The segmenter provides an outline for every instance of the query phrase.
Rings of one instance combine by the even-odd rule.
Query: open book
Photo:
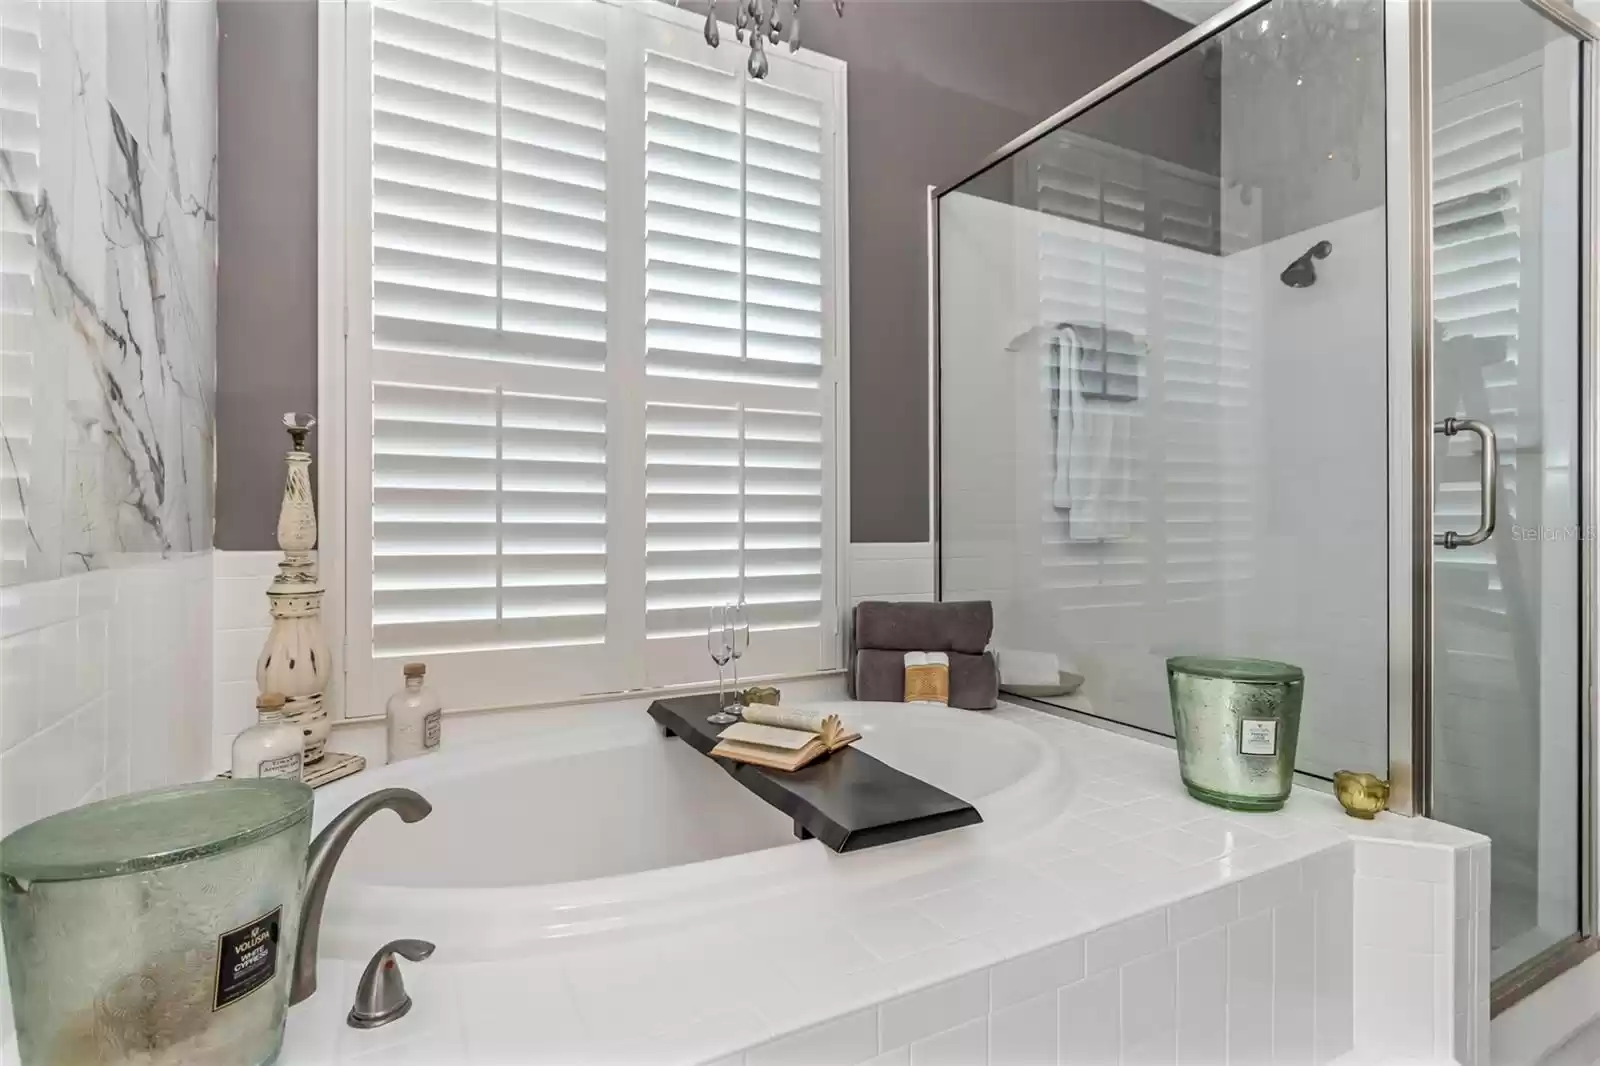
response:
[[[846,731],[838,716],[763,705],[751,705],[744,709],[744,720],[730,725],[719,734],[719,742],[710,754],[781,771],[794,771],[861,738],[860,734]]]

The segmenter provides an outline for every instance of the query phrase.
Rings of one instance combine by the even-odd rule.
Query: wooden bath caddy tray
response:
[[[367,760],[363,756],[327,750],[320,761],[305,768],[302,781],[314,789],[352,775],[365,768]],[[231,779],[231,771],[226,771],[216,776],[221,779]]]
[[[978,823],[983,820],[972,804],[895,769],[850,746],[794,772],[782,772],[720,758],[712,760],[753,793],[793,819],[796,837],[814,837],[836,852],[854,851]],[[678,737],[708,758],[723,726],[705,721],[717,708],[717,696],[701,695],[654,701],[647,711],[665,733]]]

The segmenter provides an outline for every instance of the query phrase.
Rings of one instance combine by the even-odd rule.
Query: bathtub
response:
[[[754,908],[776,895],[845,893],[926,871],[1011,842],[1063,811],[1074,785],[1055,748],[1017,722],[975,712],[899,704],[807,702],[806,706],[838,712],[863,735],[859,747],[886,763],[971,802],[985,818],[983,824],[840,856],[814,840],[796,841],[791,822],[678,739],[665,738],[640,707],[561,715],[512,742],[451,745],[438,754],[373,769],[317,791],[314,817],[317,830],[359,795],[397,785],[421,792],[435,807],[430,817],[408,826],[384,811],[360,828],[338,866],[329,895],[321,941],[323,956],[360,961],[385,940],[404,936],[431,939],[451,961],[485,961],[566,948],[714,915],[726,923],[733,908]]]

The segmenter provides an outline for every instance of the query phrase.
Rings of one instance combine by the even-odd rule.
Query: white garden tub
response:
[[[1009,840],[1061,812],[1072,788],[1055,750],[1021,725],[973,712],[932,707],[851,702],[805,706],[837,711],[864,735],[858,746],[881,760],[973,803],[985,824],[839,856],[814,840],[796,841],[790,821],[679,740],[665,738],[643,711],[572,717],[516,742],[449,747],[439,754],[367,771],[318,791],[315,810],[317,829],[360,795],[388,786],[412,787],[434,804],[431,816],[412,825],[382,811],[360,828],[334,876],[321,938],[323,956],[363,961],[383,941],[402,936],[432,939],[455,961],[521,957],[536,942],[553,949],[552,939],[616,935],[727,908],[776,893],[846,891],[949,863]]]

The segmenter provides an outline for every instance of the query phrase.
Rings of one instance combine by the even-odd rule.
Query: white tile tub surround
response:
[[[205,552],[0,588],[0,835],[71,806],[132,792],[205,777],[209,752],[212,594],[210,552]],[[0,961],[0,1044],[10,1035],[12,1019],[3,965]]]
[[[838,886],[774,901],[760,914],[734,900],[707,926],[551,944],[534,958],[494,963],[452,962],[446,943],[431,961],[406,970],[418,1011],[374,1035],[344,1029],[341,1016],[360,964],[324,959],[322,993],[292,1013],[284,1066],[388,1060],[465,1062],[486,1066],[532,1062],[779,1064],[970,1064],[1214,1062],[1322,1063],[1354,1049],[1381,1058],[1413,1036],[1362,1016],[1373,1004],[1358,997],[1357,885],[1375,893],[1361,914],[1393,925],[1383,905],[1393,882],[1427,881],[1450,893],[1449,934],[1428,939],[1413,981],[1393,989],[1385,1008],[1415,1014],[1487,1019],[1486,983],[1456,995],[1454,905],[1459,880],[1482,872],[1456,859],[1483,839],[1449,827],[1387,816],[1369,824],[1346,818],[1329,795],[1299,789],[1283,814],[1250,816],[1204,807],[1183,795],[1169,749],[1004,704],[992,714],[1023,724],[1068,754],[1083,787],[1059,818],[1029,836],[969,855],[956,864],[864,886],[839,876]]]
[[[213,773],[231,768],[231,743],[240,731],[256,723],[256,690],[255,665],[272,624],[265,595],[283,553],[276,551],[215,551],[213,608],[214,628],[212,693],[213,707],[209,754]]]
[[[205,774],[210,724],[211,571],[209,551],[0,589],[0,833],[86,801],[199,778]]]
[[[908,600],[931,601],[935,599],[935,556],[932,542],[884,543],[854,543],[850,545],[849,599],[852,605],[865,600]]]
[[[1357,1046],[1389,1048],[1408,1057],[1458,1061],[1470,1065],[1490,1062],[1487,1002],[1489,991],[1489,847],[1486,842],[1463,848],[1367,840],[1357,851],[1354,903],[1355,964],[1357,972],[1371,977],[1357,985]],[[1431,1010],[1404,1009],[1394,1004],[1394,989],[1421,981],[1432,983],[1436,995]]]

